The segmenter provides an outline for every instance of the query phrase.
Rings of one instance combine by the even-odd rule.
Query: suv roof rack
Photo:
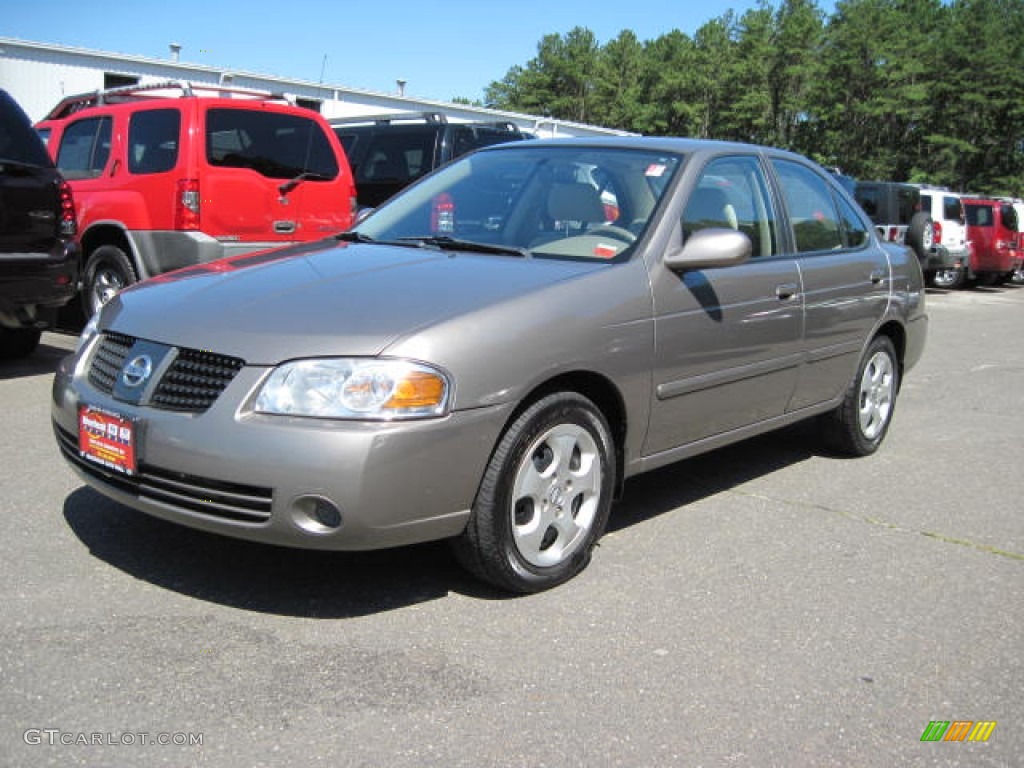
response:
[[[327,121],[333,126],[353,124],[371,124],[383,125],[395,122],[416,121],[423,121],[429,123],[448,123],[447,117],[441,113],[424,111],[420,112],[399,113],[332,118]]]
[[[65,97],[43,118],[48,120],[66,117],[82,109],[98,105],[124,103],[149,98],[168,98],[151,93],[155,91],[180,91],[180,98],[193,97],[196,91],[210,91],[222,94],[236,94],[271,101],[293,102],[282,93],[240,88],[214,84],[196,83],[180,80],[170,80],[151,83],[130,85],[92,91]]]
[[[403,122],[424,122],[428,124],[448,124],[448,117],[442,113],[424,111],[426,112],[417,112],[358,116],[331,118],[327,121],[333,128],[348,125],[387,125]],[[472,121],[457,124],[469,127],[488,127],[520,133],[521,129],[514,122],[497,120],[498,121]]]

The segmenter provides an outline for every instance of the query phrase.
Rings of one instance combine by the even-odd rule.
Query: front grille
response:
[[[228,482],[172,471],[141,463],[135,475],[128,476],[107,469],[83,458],[79,453],[77,436],[54,424],[54,430],[60,449],[67,460],[95,479],[124,493],[174,509],[197,513],[218,519],[249,523],[265,523],[270,519],[273,502],[273,489]]]
[[[88,377],[90,384],[100,391],[108,395],[112,393],[117,377],[121,370],[132,346],[135,342],[134,338],[114,333],[105,333],[101,338],[89,368]]]
[[[160,408],[192,412],[203,412],[211,406],[243,366],[244,360],[192,349],[179,349],[177,357],[162,379],[152,398],[152,406]]]
[[[176,348],[174,359],[153,392],[149,405],[161,409],[195,413],[205,412],[216,400],[245,364],[244,360],[203,350],[184,348]],[[105,332],[98,343],[87,374],[90,384],[108,396],[114,392],[117,379],[137,340],[121,334]]]

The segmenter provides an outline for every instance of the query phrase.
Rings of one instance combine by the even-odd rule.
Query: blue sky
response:
[[[754,1],[621,0],[612,2],[568,0],[384,0],[353,2],[322,0],[267,1],[183,0],[158,4],[137,0],[54,0],[45,3],[28,0],[5,0],[0,20],[0,36],[163,59],[169,58],[168,43],[180,43],[182,62],[316,81],[336,85],[394,93],[398,78],[407,80],[406,95],[441,101],[458,96],[480,100],[487,85],[502,78],[513,65],[524,65],[536,55],[537,44],[545,34],[565,34],[575,26],[588,27],[603,45],[624,29],[632,29],[641,40],[653,39],[676,28],[691,36],[702,24],[732,9],[739,15],[758,4]],[[819,6],[831,10],[833,2],[819,0]]]

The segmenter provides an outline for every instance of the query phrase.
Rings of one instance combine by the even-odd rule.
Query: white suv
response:
[[[956,288],[962,284],[967,274],[969,262],[969,249],[965,211],[960,195],[943,188],[921,186],[921,209],[930,214],[933,222],[933,243],[930,250],[931,254],[925,273],[929,285],[941,288]]]

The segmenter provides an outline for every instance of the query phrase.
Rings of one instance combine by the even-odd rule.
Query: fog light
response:
[[[341,527],[343,521],[341,512],[337,505],[330,500],[321,496],[304,496],[295,500],[292,506],[292,515],[295,522],[298,526],[311,533],[330,533]]]

